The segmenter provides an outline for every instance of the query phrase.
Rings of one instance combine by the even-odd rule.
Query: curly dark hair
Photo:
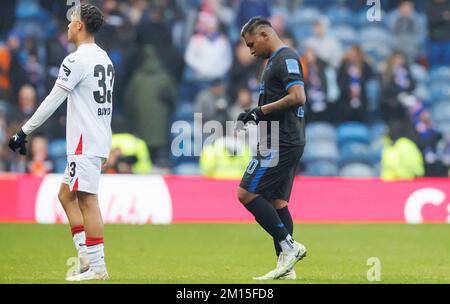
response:
[[[81,20],[85,25],[86,29],[89,33],[93,34],[97,33],[103,24],[104,22],[104,16],[101,10],[97,7],[93,5],[89,4],[82,4],[79,8],[79,16]]]

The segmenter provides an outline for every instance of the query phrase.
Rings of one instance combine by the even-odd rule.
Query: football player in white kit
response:
[[[26,154],[26,137],[46,121],[67,98],[67,165],[59,192],[58,197],[67,215],[80,262],[80,266],[77,272],[65,279],[69,281],[96,280],[105,280],[109,278],[106,267],[104,257],[103,232],[104,228],[97,195],[102,164],[109,155],[111,144],[111,126],[113,85],[115,72],[111,61],[105,51],[95,44],[95,34],[100,28],[104,21],[104,16],[98,8],[89,4],[83,4],[74,8],[68,28],[68,40],[76,45],[77,50],[65,58],[60,68],[58,78],[51,92],[44,100],[34,114],[9,141],[9,147],[14,151],[19,150],[19,154]]]

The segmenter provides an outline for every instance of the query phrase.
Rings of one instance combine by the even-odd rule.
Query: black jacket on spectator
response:
[[[359,103],[352,102],[352,96],[351,92],[352,78],[350,74],[350,69],[351,65],[348,61],[344,61],[341,65],[338,71],[338,85],[340,90],[339,107],[341,113],[340,117],[342,121],[364,121],[367,110],[367,106],[366,85],[372,76],[373,74],[372,69],[367,62],[363,62],[359,67],[360,75],[359,82],[360,88]]]
[[[429,38],[433,41],[450,41],[450,0],[443,0],[441,4],[440,1],[432,0],[428,1],[428,5],[426,13],[427,15],[429,34]]]

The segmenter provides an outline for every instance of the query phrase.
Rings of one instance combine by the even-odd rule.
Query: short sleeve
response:
[[[293,85],[298,84],[303,86],[304,84],[302,67],[298,59],[293,56],[285,56],[280,63],[280,70],[281,80],[282,84],[286,91]]]
[[[81,62],[72,54],[65,58],[63,62],[60,67],[58,77],[55,84],[56,85],[68,91],[72,91],[75,87],[81,80],[83,76],[83,66]]]

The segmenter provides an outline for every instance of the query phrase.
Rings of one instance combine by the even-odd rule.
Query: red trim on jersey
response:
[[[103,244],[104,242],[103,237],[86,237],[86,246],[92,246],[100,244]]]
[[[78,191],[78,177],[75,181],[74,185],[72,189],[72,192]]]
[[[83,154],[83,142],[82,135],[81,133],[80,137],[75,153],[75,155],[79,155]]]
[[[79,225],[71,227],[71,232],[73,237],[76,234],[84,231],[84,226],[82,225]]]

